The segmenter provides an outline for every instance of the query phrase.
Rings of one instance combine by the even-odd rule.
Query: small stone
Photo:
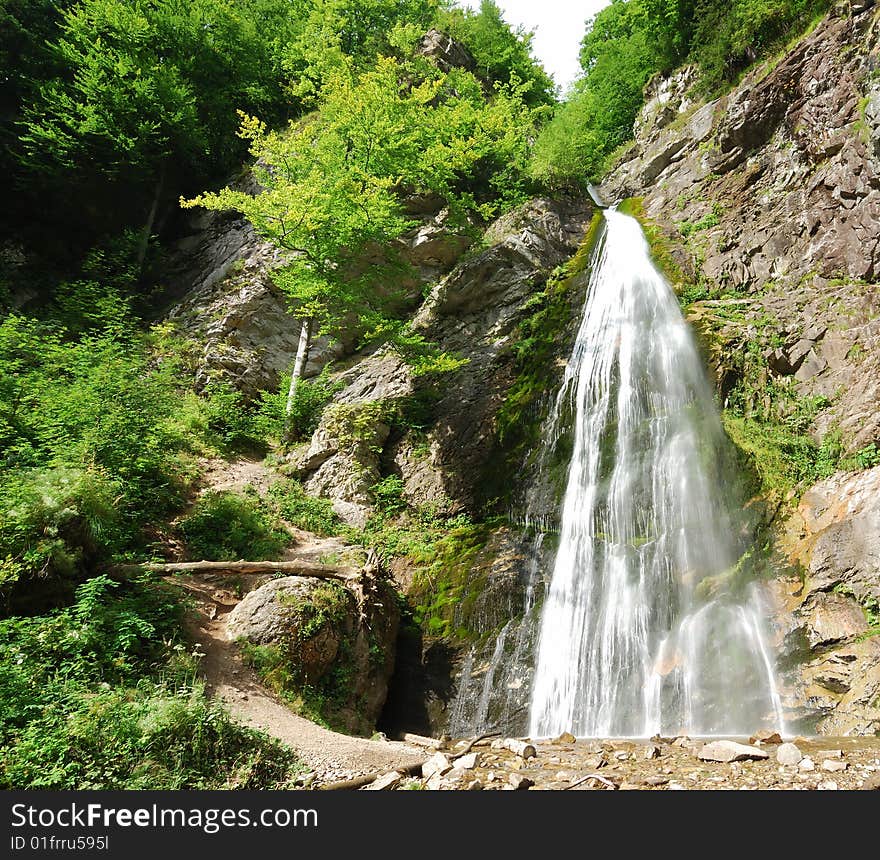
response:
[[[511,773],[508,777],[509,784],[516,790],[524,790],[529,788],[534,785],[534,781],[518,773]]]
[[[687,790],[683,784],[676,782],[672,781],[667,784],[667,790]]]
[[[649,745],[644,748],[643,757],[645,760],[649,760],[659,758],[661,755],[661,751],[659,746],[653,745]]]
[[[614,758],[619,761],[627,761],[630,757],[629,753],[624,751],[619,751],[614,754]]]
[[[698,758],[703,761],[732,762],[751,760],[769,759],[768,753],[756,747],[743,745],[730,741],[723,740],[709,743],[703,746],[698,753]]]
[[[657,786],[666,785],[669,781],[668,777],[661,776],[657,775],[653,775],[644,778],[643,783],[649,786]]]
[[[479,753],[475,752],[471,752],[454,760],[453,765],[453,769],[464,770],[472,770],[479,766]]]
[[[686,748],[690,747],[691,741],[688,736],[678,736],[672,741],[672,745],[677,747]]]
[[[779,763],[783,765],[798,765],[804,757],[801,751],[794,743],[783,743],[778,748],[776,752],[776,758]]]
[[[397,771],[393,771],[377,778],[374,782],[365,787],[365,790],[372,790],[377,791],[386,790],[390,790],[398,786],[402,779],[403,775]]]
[[[445,754],[438,752],[422,765],[422,777],[429,778],[435,775],[443,776],[453,768],[448,758]]]
[[[576,742],[576,737],[570,732],[564,732],[552,741],[555,744],[572,744]]]
[[[483,787],[481,782],[479,779],[475,779],[467,783],[465,790],[471,791],[478,790],[482,790]]]
[[[555,780],[562,782],[569,781],[571,777],[570,773],[566,771],[560,771],[555,774]]]
[[[815,764],[813,760],[809,756],[805,756],[799,763],[799,769],[804,772],[813,771],[815,770]]]
[[[486,780],[490,783],[496,781],[496,775],[494,771],[489,771],[486,776]]]
[[[783,739],[778,732],[765,730],[760,730],[749,738],[749,744],[758,745],[778,745],[783,743]]]
[[[844,761],[829,759],[825,759],[822,764],[822,770],[829,772],[840,772],[845,771],[848,767],[848,763]]]
[[[817,790],[838,790],[838,785],[835,781],[827,781],[819,782],[817,786]]]
[[[843,759],[843,751],[839,749],[833,750],[826,750],[821,753],[824,759]]]

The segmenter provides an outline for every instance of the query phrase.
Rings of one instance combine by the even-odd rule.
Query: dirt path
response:
[[[423,761],[426,757],[423,750],[395,742],[369,740],[333,732],[295,714],[276,696],[262,685],[254,672],[243,663],[239,650],[225,635],[225,618],[241,599],[230,576],[205,574],[170,579],[189,592],[196,603],[187,621],[188,634],[203,650],[202,672],[209,693],[223,702],[234,717],[294,748],[313,773],[317,785],[373,772],[389,770]],[[203,463],[202,490],[242,491],[250,485],[263,497],[280,476],[262,461],[244,458],[231,461],[211,460]],[[284,560],[300,559],[320,561],[352,550],[339,538],[323,538],[285,523],[292,536],[291,545],[284,554]],[[263,582],[249,579],[249,587],[256,587]]]
[[[423,761],[426,757],[424,751],[398,742],[377,741],[341,734],[324,728],[294,713],[261,684],[254,672],[244,664],[237,646],[225,636],[225,618],[238,602],[234,592],[221,584],[222,576],[200,575],[173,580],[193,595],[196,605],[188,620],[188,631],[204,653],[202,671],[209,694],[224,702],[230,713],[242,722],[262,731],[295,749],[313,773],[317,785],[372,772],[390,770]]]

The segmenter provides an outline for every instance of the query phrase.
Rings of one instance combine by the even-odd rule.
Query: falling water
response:
[[[725,438],[697,350],[672,290],[651,262],[648,246],[637,220],[612,209],[605,212],[605,229],[596,250],[583,318],[548,428],[548,439],[560,438],[563,424],[573,425],[573,446],[562,510],[560,542],[543,608],[530,719],[532,736],[543,737],[571,731],[580,736],[648,736],[655,733],[744,734],[764,725],[782,729],[781,705],[763,631],[760,592],[754,585],[744,587],[734,522],[722,467]]]

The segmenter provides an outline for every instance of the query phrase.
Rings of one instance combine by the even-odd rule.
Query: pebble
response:
[[[845,771],[848,767],[848,762],[839,760],[827,759],[822,762],[822,770],[829,772],[836,772]]]

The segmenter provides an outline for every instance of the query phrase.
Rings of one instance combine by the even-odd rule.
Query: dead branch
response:
[[[618,788],[617,784],[610,780],[598,774],[589,774],[564,787],[564,790],[569,790],[574,788],[591,780],[595,780],[615,790]]]

